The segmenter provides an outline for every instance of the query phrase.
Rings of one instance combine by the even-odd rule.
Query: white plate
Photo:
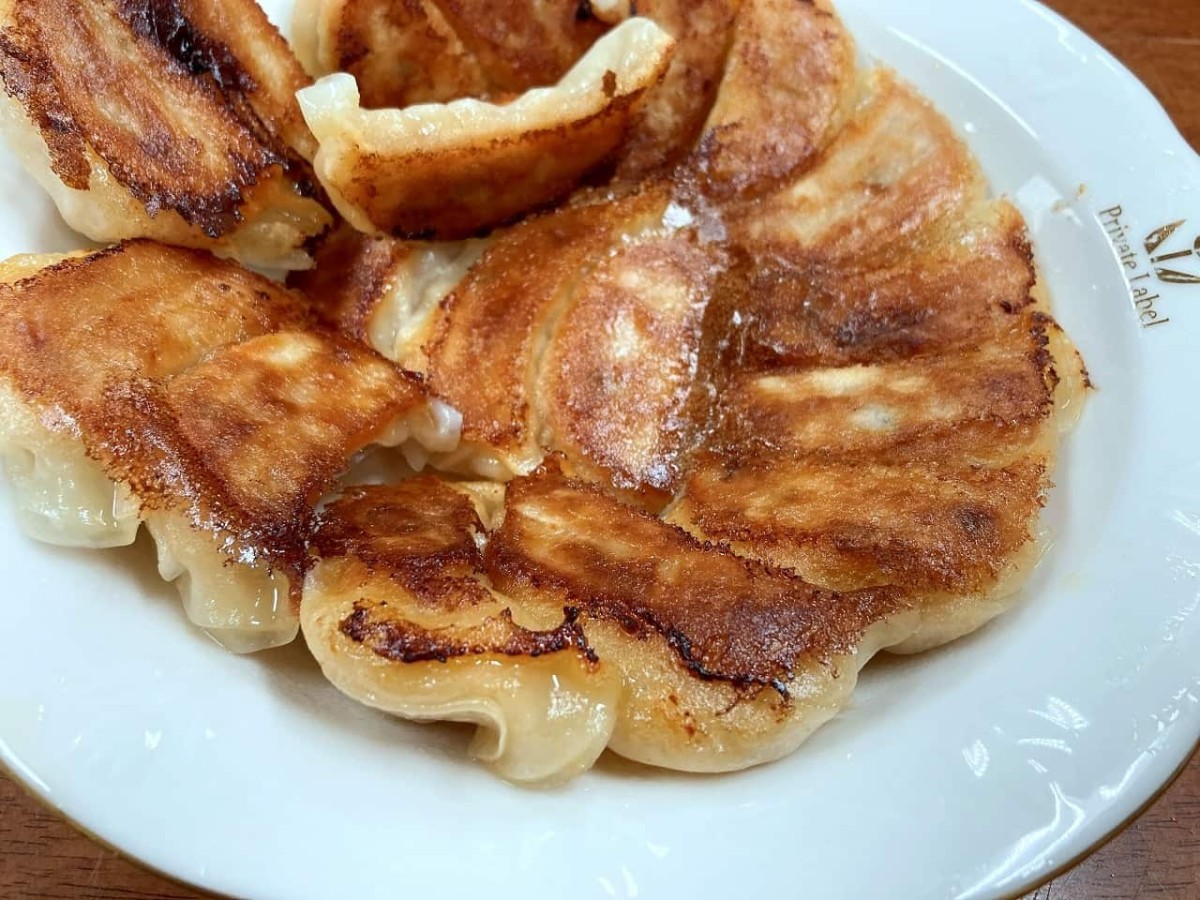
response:
[[[237,896],[301,897],[454,895],[560,897],[800,894],[810,897],[974,897],[1017,893],[1096,843],[1138,809],[1180,765],[1200,736],[1200,422],[1195,413],[1200,392],[1200,283],[1163,282],[1154,272],[1143,243],[1156,229],[1185,220],[1153,255],[1188,250],[1200,231],[1200,163],[1144,88],[1096,44],[1032,1],[980,0],[964,15],[961,0],[843,0],[843,12],[864,49],[915,81],[963,131],[993,179],[1025,211],[1061,318],[1083,351],[1099,388],[1069,446],[1047,516],[1059,539],[1019,608],[969,640],[920,658],[869,666],[855,705],[787,761],[730,777],[685,777],[607,761],[565,789],[544,793],[509,787],[464,760],[465,732],[403,724],[360,708],[328,687],[299,647],[249,659],[230,657],[186,625],[173,590],[154,577],[147,546],[103,554],[53,550],[20,537],[9,514],[0,515],[0,633],[0,758],[43,798],[134,857],[188,881]],[[77,246],[37,190],[6,155],[0,166],[0,254]],[[1200,277],[1200,254],[1162,264]],[[1141,318],[1131,291],[1147,288]],[[290,0],[267,4],[278,15]]]

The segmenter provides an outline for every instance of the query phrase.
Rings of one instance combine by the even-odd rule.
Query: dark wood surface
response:
[[[0,898],[64,898],[94,900],[196,899],[202,895],[147,871],[85,837],[29,797],[19,787],[0,775]],[[1028,896],[1034,900],[1140,900],[1144,898],[1200,898],[1200,760],[1195,758],[1172,787],[1138,820],[1089,858]],[[1196,0],[1051,0],[1048,4],[1066,15],[1131,67],[1162,101],[1194,148],[1200,148],[1200,2]]]

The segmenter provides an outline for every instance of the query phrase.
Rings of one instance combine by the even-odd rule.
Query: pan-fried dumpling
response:
[[[623,141],[640,98],[664,75],[674,45],[670,37],[651,21],[635,17],[607,34],[553,87],[533,89],[503,106],[466,98],[442,105],[424,104],[401,110],[363,110],[353,76],[333,74],[299,93],[303,112],[320,145],[315,161],[316,172],[342,215],[360,231],[410,237],[465,238],[564,197],[588,172],[613,155]]]
[[[920,600],[921,627],[895,651],[914,652],[952,640],[980,626],[1012,604],[1044,547],[1039,524],[1062,427],[1079,407],[1087,380],[1077,353],[1038,299],[1029,244],[1019,214],[1003,201],[989,200],[979,168],[944,118],[889,72],[875,71],[859,109],[812,167],[761,197],[728,204],[726,221],[744,267],[721,301],[738,321],[710,432],[667,516],[702,539],[715,540],[837,590],[900,584]]]
[[[428,398],[417,380],[356,342],[310,328],[302,299],[272,282],[197,252],[138,242],[58,263],[0,288],[0,381],[5,409],[0,421],[22,426],[3,434],[7,455],[37,462],[19,487],[27,519],[85,523],[73,541],[69,528],[35,528],[36,536],[94,545],[129,542],[141,519],[158,542],[161,573],[179,584],[189,617],[232,650],[247,651],[290,641],[298,628],[296,606],[315,506],[341,470],[366,446],[422,443],[443,450],[454,447],[456,420]],[[95,528],[85,521],[104,496],[105,481],[115,515]],[[54,488],[56,503],[37,503]]]
[[[792,0],[742,0],[738,9],[724,71],[697,146],[693,163],[699,167],[709,193],[727,197],[735,193],[758,192],[797,172],[822,152],[851,114],[858,94],[854,45],[833,8],[826,0],[798,4]]]
[[[637,182],[654,173],[668,172],[693,151],[716,97],[732,38],[735,19],[741,0],[637,0],[637,13],[654,21],[676,40],[676,48],[669,67],[660,85],[648,94],[633,123],[630,136],[616,164],[616,181]]]
[[[368,109],[403,108],[414,104],[443,103],[469,97],[501,103],[532,89],[555,84],[611,28],[637,14],[656,23],[676,40],[676,49],[662,81],[639,104],[628,139],[615,164],[619,182],[636,182],[652,172],[664,171],[689,155],[703,132],[745,128],[753,116],[737,110],[738,101],[755,101],[754,113],[769,116],[754,132],[759,136],[781,120],[796,131],[783,142],[793,149],[810,137],[823,108],[824,79],[853,61],[852,49],[826,4],[772,2],[760,15],[746,14],[731,55],[738,10],[752,4],[733,0],[597,0],[587,3],[568,0],[297,0],[293,30],[298,55],[314,78],[344,71],[356,78],[361,106]],[[734,88],[727,90],[720,111],[714,109],[728,56]],[[764,68],[778,63],[804,80],[800,87]],[[723,146],[716,168],[725,171],[733,163],[731,146]],[[832,46],[828,55],[815,56],[807,45],[812,41]]]
[[[109,242],[138,236],[204,249],[266,267],[297,268],[309,263],[303,244],[332,224],[308,164],[316,148],[293,95],[309,81],[288,47],[254,0],[228,0],[219,4],[181,0],[169,4],[133,0],[0,0],[0,125],[20,159],[51,196],[69,225],[96,241]]]
[[[707,420],[714,388],[711,377],[720,330],[708,326],[708,307],[729,261],[708,230],[714,226],[673,200],[668,188],[652,185],[617,202],[577,203],[496,232],[486,241],[427,244],[356,236],[343,230],[321,245],[316,268],[293,279],[327,319],[409,369],[425,374],[433,391],[463,414],[463,442],[453,454],[434,454],[432,464],[446,470],[501,480],[533,471],[547,451],[561,451],[571,472],[607,482],[641,504],[657,508],[668,498]]]
[[[930,357],[869,365],[814,368],[781,366],[737,375],[721,394],[719,427],[695,462],[668,519],[699,536],[728,543],[736,552],[792,569],[808,580],[842,591],[887,584],[904,586],[921,600],[922,627],[896,650],[920,651],[967,634],[1009,607],[1046,546],[1038,522],[1063,425],[1071,420],[1083,391],[1082,371],[1075,352],[1053,320],[1038,310],[1027,310],[1003,339]]]
[[[68,546],[107,547],[133,543],[141,515],[126,486],[116,485],[80,440],[79,425],[68,406],[53,399],[59,391],[75,393],[75,401],[102,404],[107,380],[129,381],[140,375],[166,378],[192,365],[211,349],[300,321],[297,300],[267,283],[201,254],[173,250],[146,242],[134,242],[113,250],[69,256],[21,256],[0,263],[0,300],[6,350],[0,366],[0,411],[6,467],[15,490],[23,526],[36,538]],[[42,382],[48,403],[35,404],[11,374],[19,367]],[[41,341],[14,342],[27,333],[45,336]]]
[[[588,265],[620,241],[661,225],[665,198],[659,195],[631,197],[621,203],[574,206],[533,217],[495,236],[452,293],[438,307],[424,343],[427,365],[423,368],[432,389],[463,414],[463,442],[455,456],[435,461],[442,467],[499,480],[534,470],[544,456],[535,396],[541,354],[556,320],[569,307],[575,288]]]
[[[610,26],[629,17],[628,2],[579,4],[578,0],[439,0],[297,0],[294,17],[293,40],[303,64],[314,77],[345,71],[354,76],[366,108],[401,108],[420,103],[444,103],[465,97],[499,100],[557,82]]]
[[[518,616],[507,599],[488,587],[478,543],[484,528],[470,495],[437,478],[425,476],[399,485],[353,489],[330,507],[313,543],[318,560],[307,579],[301,613],[306,641],[326,674],[341,690],[370,705],[419,721],[446,720],[473,722],[481,726],[471,751],[514,781],[562,779],[590,767],[607,743],[612,729],[619,684],[614,671],[594,663],[573,616]]]
[[[317,313],[330,325],[364,342],[411,371],[425,371],[428,364],[426,349],[439,307],[488,247],[489,239],[483,238],[452,242],[421,242],[366,235],[344,224],[322,239],[315,252],[315,268],[290,274],[288,283],[309,296]]]
[[[309,576],[301,609],[305,638],[327,676],[343,691],[371,705],[413,719],[470,721],[481,726],[473,751],[514,781],[561,780],[589,766],[606,745],[631,759],[691,771],[727,771],[767,761],[789,752],[848,700],[859,667],[880,647],[907,636],[914,621],[901,592],[888,588],[838,595],[692,540],[682,532],[550,469],[510,484],[502,522],[481,553],[477,538],[482,528],[468,499],[434,479],[353,491],[333,506],[313,545],[320,557]]]

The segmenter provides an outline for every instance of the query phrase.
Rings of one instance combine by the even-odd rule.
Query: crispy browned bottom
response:
[[[343,690],[372,705],[418,719],[461,719],[483,725],[477,751],[512,779],[531,780],[566,777],[589,765],[607,745],[633,759],[695,771],[723,771],[773,759],[789,751],[847,700],[859,666],[878,646],[907,636],[912,618],[903,592],[889,588],[842,594],[820,590],[792,576],[701,543],[655,518],[550,469],[510,485],[502,523],[481,551],[475,539],[483,527],[468,496],[429,476],[397,486],[357,489],[332,507],[314,545],[320,558],[307,583],[301,618],[306,638],[327,675]]]
[[[303,298],[260,276],[202,253],[145,242],[135,242],[39,268],[28,266],[29,276],[0,284],[0,379],[49,429],[78,443],[112,480],[128,488],[146,513],[167,511],[183,516],[192,527],[226,540],[226,557],[266,560],[294,577],[302,574],[314,503],[356,451],[374,441],[392,439],[392,425],[425,404],[426,392],[415,378],[355,341],[311,326]]]
[[[11,136],[28,168],[41,180],[70,224],[98,241],[144,236],[209,249],[258,264],[295,267],[304,263],[303,243],[332,223],[308,163],[316,148],[293,94],[309,82],[287,45],[253,0],[236,0],[219,4],[180,0],[6,0],[0,7],[0,78]]]

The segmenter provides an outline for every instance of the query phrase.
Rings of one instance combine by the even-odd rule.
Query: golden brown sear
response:
[[[1030,301],[1035,278],[1026,230],[1020,214],[1006,202],[981,203],[950,233],[908,255],[885,259],[878,268],[833,265],[785,243],[750,243],[739,258],[740,277],[731,281],[722,302],[743,321],[736,339],[738,359],[750,367],[840,365],[882,362],[973,345],[1005,333]]]
[[[49,428],[73,433],[113,481],[126,484],[145,510],[181,512],[194,527],[228,537],[227,556],[245,551],[274,560],[288,572],[301,572],[306,531],[319,496],[354,453],[370,442],[393,440],[392,426],[426,401],[420,383],[356,341],[308,329],[303,299],[266,279],[198,252],[136,241],[80,258],[68,259],[23,280],[0,285],[0,373],[15,394],[40,411]]]
[[[729,543],[736,551],[794,569],[815,583],[841,589],[894,583],[912,589],[922,612],[922,629],[899,649],[924,649],[971,631],[1007,607],[1041,551],[1037,520],[1048,489],[1060,430],[1081,397],[1086,379],[1077,354],[1033,295],[1036,276],[1023,222],[1007,202],[987,200],[979,168],[941,115],[888,72],[875,72],[858,112],[811,167],[757,201],[733,200],[728,218],[737,264],[721,300],[732,327],[713,429],[668,517],[699,536]]]
[[[303,300],[275,283],[205,253],[134,240],[109,249],[66,259],[45,268],[35,257],[26,277],[0,285],[0,370],[31,400],[63,409],[87,429],[89,423],[102,420],[111,385],[141,379],[164,379],[184,371],[214,349],[284,328],[301,326],[306,320]]]
[[[853,115],[811,167],[767,196],[727,205],[728,224],[733,239],[759,256],[776,257],[793,265],[843,273],[876,271],[894,264],[909,266],[919,264],[925,252],[945,239],[964,238],[966,229],[985,213],[987,188],[979,167],[948,121],[919,94],[888,70],[875,68],[865,79],[864,95]]]
[[[590,266],[553,330],[535,375],[536,414],[545,448],[562,453],[572,471],[624,491],[642,495],[642,502],[656,509],[670,497],[707,422],[715,388],[713,379],[720,331],[709,322],[709,306],[725,272],[726,255],[720,244],[707,240],[682,206],[667,204],[656,227],[641,235],[625,237]]]
[[[574,0],[440,0],[439,7],[450,26],[479,65],[489,85],[488,93],[493,96],[511,95],[557,82],[608,29],[608,25],[590,12],[587,4]]]
[[[403,109],[366,110],[352,75],[332,74],[300,93],[303,112],[321,146],[314,161],[317,174],[341,214],[359,230],[413,238],[458,239],[474,235],[561,200],[622,147],[644,95],[664,77],[675,44],[668,35],[651,21],[634,17],[604,36],[554,86],[531,90],[502,105],[467,97],[447,104],[424,104]]]
[[[321,239],[314,254],[315,266],[311,269],[290,274],[288,284],[314,300],[314,312],[325,322],[343,333],[364,342],[370,342],[373,318],[389,292],[393,289],[399,272],[418,250],[419,244],[386,237],[367,235],[343,223]],[[390,348],[377,347],[381,352],[390,353]]]
[[[664,79],[640,107],[626,147],[615,164],[623,181],[634,182],[685,157],[700,135],[715,100],[740,3],[734,0],[641,0],[637,3],[567,0],[505,0],[298,0],[294,28],[297,51],[312,76],[346,72],[356,77],[363,107],[374,109],[399,108],[422,103],[444,103],[467,97],[503,102],[530,89],[553,85],[611,28],[634,14],[654,21],[676,39],[677,49]],[[788,15],[808,18],[805,2],[782,9]],[[790,30],[787,37],[808,40],[808,32]],[[749,98],[749,84],[740,99]]]
[[[615,168],[617,182],[635,182],[653,173],[667,171],[691,152],[702,131],[718,92],[740,0],[637,0],[637,13],[654,21],[676,40],[676,50],[662,83],[646,98]]]
[[[1052,416],[1059,379],[1055,361],[1047,349],[1050,318],[1038,311],[1029,309],[1012,317],[1008,330],[979,345],[878,363],[841,366],[774,365],[760,369],[740,368],[726,380],[721,397],[722,418],[707,442],[736,463],[761,456],[802,454],[840,463],[867,460],[897,465],[953,462],[971,466],[999,464],[1022,457],[1038,446]]]
[[[225,93],[235,110],[248,105],[258,121],[257,128],[270,134],[303,159],[311,161],[317,146],[303,119],[295,93],[311,83],[282,34],[268,20],[258,2],[222,0],[216,4],[207,0],[119,0],[124,21],[130,22],[138,35],[154,33],[157,41],[195,74],[210,76]],[[234,113],[253,122],[248,111]]]
[[[142,482],[151,477],[157,493],[168,494],[184,483],[197,520],[235,534],[235,541],[295,565],[306,543],[315,504],[354,455],[370,443],[393,442],[391,428],[426,402],[421,382],[355,341],[327,333],[288,331],[256,338],[218,352],[167,383],[160,396],[139,398],[138,416],[152,415],[162,430],[146,420],[140,430],[149,444],[168,447],[167,470],[149,475],[137,449],[117,460],[117,471],[126,470],[129,481]]]
[[[887,363],[818,368],[778,366],[737,374],[721,397],[719,421],[703,454],[698,459],[669,518],[693,532],[732,545],[737,551],[792,568],[814,582],[844,589],[876,584],[906,585],[938,616],[950,597],[973,598],[976,607],[925,631],[922,647],[958,637],[1005,609],[1042,548],[1037,520],[1048,490],[1058,442],[1078,411],[1087,380],[1077,353],[1053,319],[1035,307],[1027,307],[1001,338],[986,335],[979,345]]]
[[[12,139],[27,166],[50,193],[69,224],[98,241],[147,236],[182,245],[200,247],[262,265],[297,267],[305,263],[303,243],[329,225],[331,218],[318,199],[319,188],[306,161],[317,149],[293,95],[308,80],[284,41],[253,0],[216,4],[185,0],[5,0],[0,5],[0,75]]]
[[[500,101],[528,90],[556,83],[614,23],[601,20],[589,5],[575,0],[510,0],[506,2],[478,0],[298,0],[295,17],[295,38],[299,55],[314,77],[341,71],[354,75],[366,108],[400,108],[421,103],[444,103],[467,96]]]
[[[570,303],[582,278],[616,243],[659,224],[666,201],[660,192],[648,191],[616,203],[585,203],[527,219],[496,237],[445,302],[428,347],[428,378],[432,390],[463,413],[463,443],[481,450],[472,469],[491,477],[531,471],[542,457],[535,397],[540,363],[555,322]]]
[[[829,2],[797,2],[793,0],[742,0],[737,13],[723,75],[697,147],[694,161],[711,193],[724,197],[747,192],[759,193],[803,168],[823,152],[853,110],[858,90],[854,44]]]
[[[127,486],[114,483],[98,459],[89,456],[83,431],[95,438],[94,425],[103,426],[122,386],[138,380],[163,380],[182,372],[221,346],[306,322],[300,298],[244,271],[200,253],[139,241],[98,253],[16,257],[0,264],[0,454],[12,482],[22,528],[32,537],[57,545],[95,547],[125,546],[135,540],[142,516]]]
[[[552,467],[510,484],[502,523],[481,555],[475,538],[482,529],[469,501],[444,482],[423,478],[400,486],[357,489],[332,506],[314,544],[320,558],[307,582],[302,618],[306,638],[334,684],[364,702],[417,719],[458,718],[484,725],[476,746],[506,776],[520,780],[569,776],[592,762],[606,745],[631,758],[702,772],[738,768],[785,754],[847,700],[858,667],[881,645],[900,639],[912,627],[902,592],[890,588],[839,595],[693,540],[688,535],[581,482],[566,479]]]
[[[482,557],[476,537],[483,534],[483,526],[469,495],[434,475],[423,475],[397,484],[349,488],[328,508],[312,546],[320,559],[353,558],[372,570],[402,583],[433,611],[474,604],[473,589],[452,597],[443,589],[463,578],[475,578],[481,569]]]
[[[513,482],[508,488],[504,519],[487,544],[486,568],[497,588],[513,595],[552,604],[577,604],[586,619],[613,622],[632,637],[658,636],[683,668],[705,681],[724,682],[752,695],[768,689],[787,698],[796,660],[807,655],[824,660],[851,651],[867,625],[904,607],[901,592],[890,589],[840,597],[712,546],[707,546],[650,515],[623,504],[595,486],[563,477],[550,466],[532,477]]]
[[[401,108],[420,103],[444,103],[462,97],[487,97],[490,85],[478,60],[457,35],[434,0],[296,0],[293,22],[293,42],[300,60],[311,75],[317,77],[340,71],[355,76],[365,108]]]

